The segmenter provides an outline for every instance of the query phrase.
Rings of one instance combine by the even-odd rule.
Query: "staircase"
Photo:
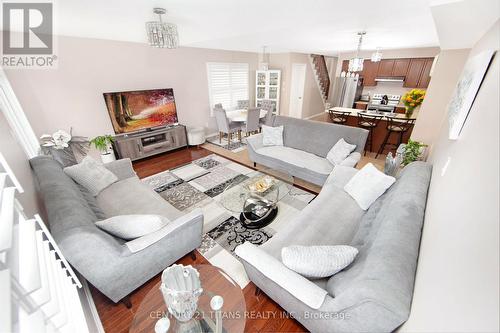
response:
[[[329,96],[330,80],[329,75],[325,59],[323,55],[311,54],[311,62],[313,70],[314,71],[317,84],[323,99],[323,101],[325,104]]]

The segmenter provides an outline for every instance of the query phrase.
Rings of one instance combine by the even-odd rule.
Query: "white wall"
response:
[[[434,149],[429,159],[434,166],[427,206],[411,314],[408,321],[400,330],[407,332],[499,332],[499,201],[500,137],[499,98],[499,73],[500,56],[498,52],[483,82],[459,139],[455,141],[448,140],[448,123],[444,122],[439,133]],[[487,49],[499,50],[500,34],[499,21],[471,50],[470,57]]]

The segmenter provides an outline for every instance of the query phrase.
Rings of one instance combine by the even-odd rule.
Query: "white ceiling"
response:
[[[446,8],[464,0],[210,0],[59,0],[54,3],[56,7],[56,34],[63,35],[138,42],[146,42],[144,22],[158,19],[152,12],[152,7],[165,7],[169,12],[165,20],[178,24],[181,46],[260,52],[265,44],[270,52],[298,52],[334,55],[343,52],[355,50],[357,43],[356,31],[367,30],[362,49],[392,49],[437,46],[444,43],[436,28],[432,13],[438,13],[443,21],[453,22],[453,18],[446,14]],[[498,3],[498,0],[465,0],[474,3]],[[453,35],[452,27],[448,27],[444,36]]]
[[[297,52],[331,54],[354,50],[357,45],[356,31],[367,30],[363,49],[372,49],[379,47],[386,49],[438,46],[438,38],[429,6],[429,0],[245,0],[157,0],[150,1],[138,0],[60,0],[55,3],[57,12],[56,33],[64,35],[138,42],[146,42],[144,23],[157,18],[152,12],[152,7],[163,7],[168,10],[167,21],[178,24],[181,46],[261,52],[263,45],[267,45],[270,52]]]

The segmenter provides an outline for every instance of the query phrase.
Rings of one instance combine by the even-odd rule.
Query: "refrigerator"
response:
[[[354,108],[354,102],[360,99],[362,93],[363,87],[363,79],[358,76],[342,76],[335,79],[333,99],[332,101],[333,107]]]

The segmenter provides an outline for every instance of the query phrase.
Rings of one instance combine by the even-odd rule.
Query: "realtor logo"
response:
[[[2,17],[3,21],[2,42],[2,65],[7,67],[38,68],[45,67],[54,68],[54,61],[58,58],[54,55],[53,40],[53,4],[50,2],[26,3],[18,2],[4,2],[2,5]]]

